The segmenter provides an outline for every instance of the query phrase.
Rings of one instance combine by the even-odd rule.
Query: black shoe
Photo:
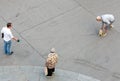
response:
[[[12,55],[14,52],[12,50],[11,53],[8,55]]]
[[[52,76],[52,74],[47,74],[47,76]]]

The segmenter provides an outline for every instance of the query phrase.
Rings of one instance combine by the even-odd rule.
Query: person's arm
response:
[[[13,37],[12,39],[18,42],[19,42],[21,41],[17,38]]]
[[[101,29],[104,30],[106,26],[105,22],[104,24],[103,22],[102,25]]]
[[[10,37],[14,40],[18,42],[19,42],[19,39],[13,36],[11,32],[10,33]]]
[[[104,23],[102,20],[102,25],[101,29],[103,29],[103,30],[110,25],[110,21],[106,20]]]
[[[19,39],[14,37],[12,39],[16,41]]]

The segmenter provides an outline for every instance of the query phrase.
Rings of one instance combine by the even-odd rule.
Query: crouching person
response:
[[[49,76],[52,76],[53,72],[55,72],[55,66],[58,60],[58,56],[56,52],[55,54],[55,48],[53,48],[50,50],[50,54],[49,52],[46,62],[46,64],[45,64],[47,68],[47,74],[45,75]]]

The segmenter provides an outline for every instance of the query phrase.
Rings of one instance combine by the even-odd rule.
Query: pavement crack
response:
[[[113,72],[112,77],[118,78],[116,79],[120,79],[120,73],[114,73]]]
[[[82,8],[92,15],[92,16],[96,17],[96,16],[93,12],[89,10],[81,4],[76,0],[72,0],[74,1]]]
[[[75,59],[75,62],[81,64],[85,66],[87,66],[94,69],[105,72],[110,72],[108,69],[101,66],[93,63],[84,59]]]
[[[80,6],[77,6],[64,12],[57,15],[46,20],[37,24],[30,27],[29,25],[29,28],[22,31],[19,33],[23,33],[29,30],[33,30],[32,29],[37,27],[42,24],[49,22],[49,21],[54,19],[65,14],[70,12],[75,9],[79,7]]]
[[[35,47],[31,45],[21,34],[19,34],[22,39],[35,51],[44,59],[45,59],[44,56],[42,56],[38,50],[34,48]]]

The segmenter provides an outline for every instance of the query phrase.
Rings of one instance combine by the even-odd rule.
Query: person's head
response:
[[[12,27],[12,23],[8,22],[10,23],[7,23],[7,28],[11,28]]]
[[[52,53],[55,53],[55,48],[53,48],[49,51]]]
[[[98,21],[102,21],[101,17],[99,16],[97,16],[96,19]]]

